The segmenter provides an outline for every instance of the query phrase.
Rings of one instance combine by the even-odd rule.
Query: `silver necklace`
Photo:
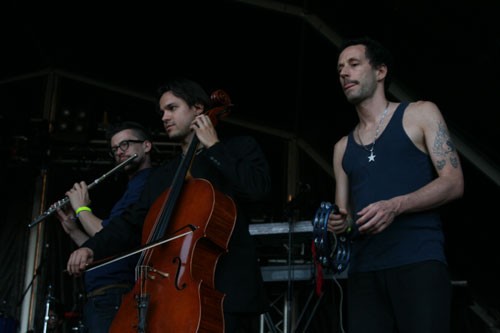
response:
[[[370,148],[368,149],[366,145],[362,142],[359,132],[359,126],[357,132],[358,140],[360,141],[362,148],[371,153],[368,157],[368,162],[374,162],[375,160],[376,155],[374,153],[374,148],[377,138],[378,138],[380,129],[383,122],[388,112],[390,103],[388,101],[386,107],[383,112],[379,122],[376,129],[374,138]]]

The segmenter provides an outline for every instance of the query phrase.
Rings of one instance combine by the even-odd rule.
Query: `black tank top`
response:
[[[398,106],[385,129],[377,139],[374,148],[375,161],[369,162],[368,156],[369,152],[354,140],[353,131],[349,132],[346,150],[341,165],[349,178],[350,204],[353,210],[352,215],[356,219],[356,213],[369,204],[378,201],[413,192],[433,180],[436,176],[430,157],[415,146],[406,133],[403,127],[403,115],[409,102],[403,102]],[[371,236],[361,236],[355,230],[353,236],[354,241],[349,269],[350,272],[363,272],[389,268],[422,261],[435,259],[446,263],[443,246],[443,236],[440,219],[436,211],[427,211],[418,213],[399,215],[388,228],[381,233]]]

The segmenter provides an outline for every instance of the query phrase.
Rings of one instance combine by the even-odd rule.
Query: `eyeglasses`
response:
[[[146,140],[123,140],[125,141],[121,141],[118,145],[114,146],[111,147],[110,155],[113,157],[115,156],[118,149],[118,148],[123,152],[125,152],[129,147],[130,143],[142,143]]]

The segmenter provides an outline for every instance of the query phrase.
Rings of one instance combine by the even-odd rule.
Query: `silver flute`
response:
[[[34,220],[27,226],[30,228],[39,223],[54,213],[57,209],[62,207],[67,204],[70,200],[68,196],[65,196],[63,199],[59,200],[43,213]],[[121,169],[130,163],[134,159],[139,155],[135,154],[126,160],[117,165],[112,169],[98,178],[94,180],[91,184],[87,185],[89,190],[96,186],[108,177],[117,171]]]

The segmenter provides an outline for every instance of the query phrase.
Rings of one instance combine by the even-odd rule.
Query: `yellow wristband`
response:
[[[79,214],[83,211],[85,211],[92,212],[91,208],[90,208],[87,206],[82,206],[78,208],[75,212],[77,216],[77,218]]]

